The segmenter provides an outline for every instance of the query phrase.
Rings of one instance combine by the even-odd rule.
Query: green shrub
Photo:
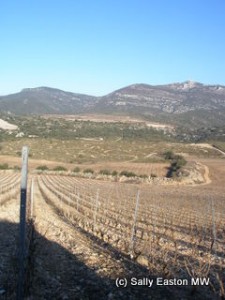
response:
[[[170,150],[165,152],[164,151],[163,155],[166,161],[167,160],[173,160],[175,156],[175,154],[173,153],[174,152]]]
[[[18,171],[22,170],[20,169],[22,168],[16,165],[13,167],[13,170]]]
[[[151,177],[156,178],[158,176],[154,173],[151,173],[150,177],[151,175]]]
[[[57,171],[67,171],[67,169],[65,167],[61,166],[57,166],[52,170]]]
[[[37,167],[36,170],[45,171],[45,170],[49,170],[49,168],[45,165],[41,165]]]
[[[0,170],[4,170],[9,169],[8,163],[3,163],[5,164],[0,164]]]
[[[118,174],[118,173],[115,169],[112,173],[112,176],[117,176]]]
[[[185,160],[183,156],[179,155],[176,155],[175,158],[176,163],[178,167],[179,168],[184,167],[182,166],[186,165],[187,161]]]
[[[100,169],[99,174],[106,175],[111,175],[111,172],[109,170],[105,169],[102,170],[101,171]]]
[[[170,167],[168,168],[167,177],[177,177],[178,173],[183,166],[186,165],[187,161],[185,160],[183,156],[179,155],[175,155],[174,158],[171,163]]]
[[[80,168],[79,167],[75,167],[73,170],[74,173],[79,173],[80,172]]]
[[[132,177],[136,177],[137,175],[135,173],[128,171],[121,171],[120,174],[120,176]]]
[[[88,168],[84,170],[83,173],[88,173],[93,174],[94,172],[92,169]]]
[[[144,174],[142,174],[138,177],[145,179],[148,178],[148,175]]]

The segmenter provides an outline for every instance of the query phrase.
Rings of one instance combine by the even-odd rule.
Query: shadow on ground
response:
[[[48,240],[44,237],[34,230],[33,233],[33,242],[31,246],[31,254],[29,262],[29,270],[26,291],[26,299],[52,299],[72,300],[103,299],[139,299],[137,300],[147,299],[207,299],[205,298],[193,297],[190,292],[181,287],[174,287],[173,291],[170,287],[153,285],[151,288],[146,286],[131,286],[130,284],[125,288],[117,288],[112,273],[116,276],[117,270],[106,270],[105,274],[110,275],[101,276],[96,272],[95,268],[91,269],[82,261],[82,253],[78,253],[74,255],[57,243]],[[0,253],[1,257],[0,266],[0,300],[15,299],[18,273],[17,264],[17,246],[18,224],[4,222],[0,222]],[[156,277],[145,268],[135,263],[112,246],[106,243],[102,244],[97,238],[82,230],[82,233],[91,240],[96,247],[100,247],[100,251],[107,251],[113,259],[120,260],[123,271],[123,276],[127,278],[129,283],[131,277],[140,278],[149,278],[155,281]]]

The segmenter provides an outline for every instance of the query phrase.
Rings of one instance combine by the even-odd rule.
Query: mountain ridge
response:
[[[132,84],[114,91],[104,96],[95,96],[64,91],[56,88],[46,87],[26,88],[17,93],[4,96],[0,96],[0,111],[6,113],[22,115],[33,114],[37,115],[44,114],[71,114],[94,113],[133,115],[140,116],[157,121],[162,119],[174,122],[182,122],[182,118],[185,120],[194,120],[202,126],[208,125],[204,117],[211,119],[210,124],[214,124],[218,125],[225,124],[225,120],[223,114],[225,111],[225,86],[221,85],[206,85],[200,82],[188,81],[161,85],[152,85],[140,83]]]

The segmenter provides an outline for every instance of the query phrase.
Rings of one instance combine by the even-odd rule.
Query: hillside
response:
[[[187,81],[182,83],[176,83],[165,85],[158,85],[156,86],[144,84],[134,84],[115,91],[107,95],[101,97],[97,97],[73,93],[45,87],[25,89],[18,93],[0,97],[0,111],[16,114],[66,114],[97,113],[114,114],[140,116],[153,121],[165,121],[172,124],[202,127],[219,126],[225,125],[224,113],[225,111],[225,86],[217,85],[206,85],[196,82]]]
[[[143,111],[147,111],[147,113],[155,112],[160,113],[179,114],[195,110],[206,110],[225,109],[225,87],[204,85],[200,83],[187,81],[183,83],[177,83],[166,85],[153,86],[142,84],[136,84],[123,88],[103,97],[98,101],[97,106],[101,108],[104,106],[116,110],[123,110],[125,106],[127,109],[138,109]]]
[[[219,126],[225,123],[224,117],[225,107],[225,87],[221,86],[205,85],[200,83],[187,81],[183,83],[177,83],[166,85],[153,86],[142,84],[136,84],[123,88],[101,98],[95,106],[95,109],[100,112],[112,112],[141,115],[148,119],[151,119],[157,121],[166,121],[169,123],[186,125],[211,126],[215,125]]]
[[[0,97],[0,110],[6,112],[22,115],[27,114],[44,114],[48,113],[55,114],[68,114],[72,112],[80,113],[84,111],[95,104],[96,97],[81,94],[73,93],[47,87],[39,87],[37,88],[30,88],[24,89],[18,93]]]

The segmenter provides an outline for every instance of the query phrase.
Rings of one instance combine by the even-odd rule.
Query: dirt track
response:
[[[209,175],[210,175],[209,169],[208,166],[204,165],[205,172],[204,173],[205,184],[210,184],[212,182]]]

